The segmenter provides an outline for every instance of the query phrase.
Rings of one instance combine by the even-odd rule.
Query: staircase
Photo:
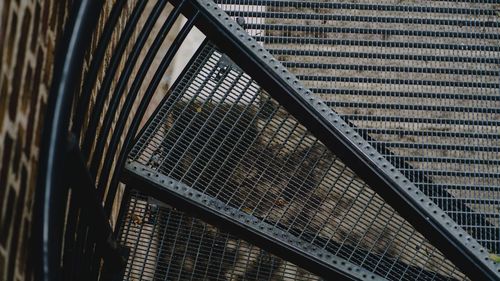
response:
[[[96,279],[131,280],[500,280],[500,241],[498,208],[500,180],[500,79],[500,4],[493,0],[473,1],[390,0],[334,1],[226,0],[159,0],[143,28],[162,22],[158,34],[138,67],[134,67],[150,31],[140,33],[128,56],[129,70],[121,73],[115,95],[124,96],[125,104],[116,122],[122,129],[113,132],[109,146],[105,142],[94,144],[89,134],[80,151],[77,133],[73,142],[73,159],[88,178],[90,194],[84,201],[92,201],[105,226],[120,182],[126,185],[116,226],[108,241],[95,241],[96,245],[112,245],[123,261],[122,265],[108,262],[117,258],[106,254]],[[139,123],[173,58],[182,55],[182,44],[191,32],[202,32],[205,39],[140,131]],[[181,18],[185,22],[155,70],[149,72],[153,60],[175,22]],[[85,158],[92,151],[107,151],[106,158]],[[138,108],[129,126],[124,126],[132,108]],[[92,79],[86,80],[83,89],[92,88]],[[157,18],[169,8],[165,22]],[[150,82],[142,89],[143,79]]]

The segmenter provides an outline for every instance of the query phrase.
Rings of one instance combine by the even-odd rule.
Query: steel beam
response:
[[[211,0],[191,0],[182,11],[188,19],[197,13],[198,18],[195,24],[201,31],[230,57],[248,74],[278,101],[347,165],[352,169],[437,248],[465,273],[471,278],[481,280],[498,280],[500,268],[488,258],[488,253],[427,196],[400,172],[371,145],[358,134],[324,102],[316,97],[308,90],[282,65]]]

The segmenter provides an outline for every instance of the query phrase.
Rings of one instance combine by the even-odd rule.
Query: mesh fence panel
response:
[[[194,188],[233,207],[292,234],[301,239],[390,280],[441,280],[466,279],[462,274],[373,191],[330,151],[278,104],[247,75],[226,57],[209,44],[203,50],[187,71],[177,88],[173,89],[143,133],[131,153],[130,159]],[[165,239],[163,243],[175,243],[170,239]]]
[[[500,253],[499,212],[500,188],[500,67],[500,5],[498,1],[422,1],[400,0],[322,1],[219,0],[220,5],[239,22],[309,88],[324,100],[402,172],[461,226],[493,253]]]

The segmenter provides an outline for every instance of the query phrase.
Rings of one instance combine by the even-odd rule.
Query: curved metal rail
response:
[[[443,207],[421,192],[417,184],[430,184],[412,173],[405,172],[405,166],[395,166],[396,155],[389,154],[380,149],[380,144],[344,120],[342,116],[332,111],[330,106],[347,107],[354,104],[324,102],[310,91],[274,57],[281,50],[266,50],[212,0],[188,0],[176,1],[158,0],[147,10],[145,0],[134,3],[129,15],[123,14],[124,1],[118,1],[113,7],[102,32],[93,36],[98,43],[88,63],[88,71],[84,72],[84,59],[101,6],[91,1],[78,1],[68,25],[65,39],[59,49],[42,142],[36,201],[37,212],[35,234],[38,280],[108,280],[121,277],[128,251],[117,243],[117,235],[109,221],[117,200],[118,187],[123,176],[136,188],[190,211],[246,240],[250,240],[263,249],[294,262],[299,266],[328,278],[335,276],[360,280],[389,278],[388,273],[375,270],[379,264],[387,264],[391,271],[401,265],[396,261],[387,262],[382,254],[378,263],[363,263],[376,259],[370,251],[359,253],[355,249],[345,250],[347,257],[333,252],[337,244],[323,241],[325,237],[305,235],[306,229],[285,228],[275,220],[267,221],[262,217],[231,205],[225,200],[183,182],[165,172],[146,167],[151,163],[125,163],[145,112],[163,77],[188,34],[197,28],[222,52],[233,58],[240,78],[246,75],[267,93],[270,100],[276,100],[284,107],[280,110],[308,130],[308,134],[334,153],[343,168],[341,174],[352,170],[352,181],[368,184],[374,192],[372,196],[390,204],[391,219],[400,217],[400,228],[422,234],[427,240],[416,234],[423,244],[430,243],[447,258],[471,279],[496,280],[500,269],[489,259],[487,251],[455,222],[456,217],[443,211]],[[182,13],[186,20],[165,53],[158,54],[176,21],[180,21]],[[343,2],[342,9],[389,9],[388,5],[352,6]],[[127,193],[120,212],[120,222],[127,219],[126,205],[131,198]],[[455,36],[466,37],[470,35],[441,32],[437,34],[412,34],[428,36]],[[151,121],[139,134],[141,138],[157,132],[148,128],[155,122]],[[353,256],[366,256],[361,264],[350,262]],[[417,278],[432,274],[421,269],[420,273],[407,275]],[[152,75],[148,74],[158,56],[161,60]],[[447,13],[448,9],[428,9],[429,13]],[[122,30],[115,28],[122,17],[126,23]],[[194,80],[176,83],[173,87],[190,85]],[[152,119],[165,114],[159,106]],[[468,9],[456,8],[453,13],[469,13]],[[110,44],[114,33],[120,38],[116,44]],[[290,62],[287,67],[308,67]],[[192,65],[200,54],[200,49],[188,65]],[[103,64],[106,54],[111,54],[109,63]],[[83,82],[81,90],[76,87],[81,76]],[[293,2],[266,1],[281,5]],[[306,81],[320,78],[301,76]],[[314,2],[317,6],[332,5],[327,3]],[[451,265],[450,272],[461,274]],[[349,17],[349,21],[366,20]],[[441,279],[440,275],[435,273],[433,279]],[[187,76],[187,67],[180,77]],[[478,86],[464,83],[460,86]],[[356,33],[369,31],[349,30]],[[404,273],[413,271],[409,266]],[[168,10],[166,18],[160,16]],[[414,12],[406,6],[405,11]],[[167,98],[174,94],[168,91]]]
[[[192,20],[183,26],[160,63],[158,72],[149,82],[148,88],[143,92],[141,86],[150,67],[166,37],[179,17],[181,5],[171,11],[168,18],[160,29],[154,31],[155,40],[148,42],[155,23],[167,6],[168,1],[162,0],[149,9],[149,14],[145,13],[147,2],[143,1],[132,2],[116,1],[109,14],[101,15],[102,3],[94,1],[76,1],[65,31],[65,36],[59,43],[50,95],[48,103],[41,148],[39,174],[36,193],[33,259],[36,263],[35,276],[36,280],[103,280],[120,279],[127,260],[127,249],[118,245],[111,222],[113,212],[121,203],[117,199],[120,176],[128,148],[137,133],[141,121],[167,67],[171,65],[174,55],[192,27]],[[140,65],[131,88],[126,88],[131,74],[140,61]],[[103,30],[99,32],[94,29],[100,16],[104,17],[105,23]],[[99,43],[93,50],[89,43],[93,40]],[[149,50],[143,59],[138,60],[144,49]],[[117,43],[111,40],[114,34],[119,36]],[[118,73],[120,78],[116,84],[114,78]],[[104,57],[112,57],[106,65]],[[127,23],[120,29],[120,20]],[[82,77],[82,88],[77,87]],[[85,61],[88,51],[92,55]],[[124,8],[130,4],[129,12]],[[148,20],[142,21],[145,16]]]

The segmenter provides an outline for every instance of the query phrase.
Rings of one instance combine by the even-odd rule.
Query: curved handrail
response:
[[[97,24],[102,5],[102,1],[80,0],[75,3],[65,28],[64,35],[58,43],[58,50],[54,64],[53,79],[47,106],[41,141],[34,216],[33,249],[33,259],[36,263],[34,270],[36,280],[52,281],[61,279],[60,264],[60,250],[62,230],[65,225],[61,225],[65,204],[63,196],[67,191],[64,180],[61,176],[61,172],[65,167],[65,158],[70,117],[71,113],[71,104],[78,84],[78,80],[82,72],[85,52],[89,46],[92,33]]]

